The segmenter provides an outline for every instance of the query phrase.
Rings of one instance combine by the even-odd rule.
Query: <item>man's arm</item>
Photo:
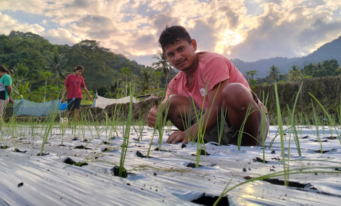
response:
[[[220,117],[220,112],[223,105],[223,99],[222,92],[225,86],[229,84],[229,79],[228,79],[224,81],[214,87],[207,95],[208,101],[210,106],[203,117],[203,121],[199,120],[199,121],[203,122],[206,127],[205,134],[215,127],[218,118],[216,117]],[[167,143],[176,143],[180,141],[184,143],[188,143],[188,140],[186,136],[186,132],[182,132],[175,132],[171,134],[167,141]],[[190,127],[190,140],[193,140],[193,138],[196,138],[198,130],[198,123],[195,124]]]
[[[12,105],[14,102],[14,101],[11,95],[12,91],[12,89],[11,85],[7,85],[6,87],[9,97],[9,101]]]

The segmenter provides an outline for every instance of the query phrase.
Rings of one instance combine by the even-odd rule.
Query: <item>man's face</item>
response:
[[[195,64],[196,58],[196,54],[195,52],[197,48],[196,41],[193,39],[190,45],[186,40],[180,39],[179,40],[174,42],[174,44],[169,44],[164,47],[164,49],[165,57],[168,59],[172,66],[181,71],[185,71]]]

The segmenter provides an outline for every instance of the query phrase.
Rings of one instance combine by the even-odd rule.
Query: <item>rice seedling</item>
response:
[[[182,121],[185,132],[188,142],[191,142],[191,133],[190,135],[191,131],[190,129],[191,127],[191,112],[190,108],[187,114],[186,110],[184,105],[184,115],[182,115],[181,110],[179,107],[180,114]],[[192,140],[192,145],[194,144],[194,140]]]
[[[132,86],[134,87],[130,87],[130,100],[129,109],[128,113],[127,120],[123,134],[123,142],[121,146],[121,154],[119,168],[119,176],[123,178],[123,174],[126,174],[124,167],[125,160],[128,148],[130,134],[130,130],[132,122],[132,118],[133,102],[134,88],[136,87]]]
[[[310,93],[309,94],[320,106],[324,112],[326,116],[327,116],[330,123],[330,126],[336,129],[335,130],[335,131],[339,140],[341,146],[341,138],[339,134],[339,132],[334,121],[333,120],[330,116],[329,114],[320,102]]]
[[[217,92],[216,92],[208,112],[204,109],[205,103],[205,99],[207,95],[204,95],[201,111],[196,111],[196,107],[193,98],[191,98],[195,114],[197,121],[197,127],[195,128],[193,133],[196,134],[194,137],[196,136],[197,142],[197,148],[196,163],[196,167],[200,166],[199,165],[202,148],[203,145],[205,154],[206,154],[205,144],[204,141],[204,137],[206,133],[207,123],[208,125],[208,120],[210,116],[214,103],[220,87],[220,83],[217,88]],[[208,87],[208,82],[205,89],[206,92]]]
[[[221,140],[223,135],[225,123],[226,121],[225,122],[227,111],[224,112],[223,108],[221,108],[220,115],[220,119],[219,121],[219,116],[218,112],[219,112],[217,109],[217,122],[218,138],[218,144],[221,145]]]
[[[54,110],[52,111],[54,111],[50,116],[50,120],[48,121],[47,119],[46,123],[46,127],[44,133],[43,139],[40,151],[39,156],[42,156],[43,155],[44,147],[48,139],[50,133],[53,127],[54,122],[56,117],[57,117],[58,112],[57,107],[58,109],[57,105],[54,105]]]
[[[276,101],[277,115],[277,119],[279,130],[281,145],[281,153],[282,157],[283,171],[287,170],[286,169],[285,155],[284,150],[285,152],[284,143],[284,137],[283,139],[284,134],[282,120],[282,115],[281,113],[279,101],[277,89],[277,84],[275,81],[275,93]],[[286,186],[288,183],[287,176],[288,175],[284,174],[284,180]]]

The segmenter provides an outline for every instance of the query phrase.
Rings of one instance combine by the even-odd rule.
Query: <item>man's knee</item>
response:
[[[222,90],[223,97],[227,105],[234,106],[239,106],[241,105],[246,106],[243,104],[249,104],[253,99],[252,93],[251,93],[250,89],[243,85],[244,84],[236,83],[230,83]]]

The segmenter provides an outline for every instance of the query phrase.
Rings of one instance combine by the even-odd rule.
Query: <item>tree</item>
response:
[[[161,52],[157,55],[153,55],[155,56],[151,57],[157,59],[157,62],[152,63],[152,67],[153,67],[158,71],[163,71],[166,77],[166,84],[168,84],[168,75],[171,70],[173,70],[173,68],[170,64],[168,60],[165,56],[163,52]]]
[[[45,89],[44,100],[44,104],[46,100],[46,94],[47,82],[48,78],[52,76],[53,74],[50,72],[40,72],[40,74],[41,78],[45,80]]]
[[[66,64],[66,60],[64,59],[64,55],[60,54],[59,53],[57,49],[56,48],[53,52],[52,57],[48,57],[47,68],[48,69],[53,73],[54,73],[56,78],[57,84],[58,87],[59,85],[59,81],[60,77],[63,77],[65,80],[66,78],[64,74],[64,68]]]
[[[253,70],[249,71],[250,76],[251,74],[251,79],[255,79],[254,78],[253,76],[257,75],[257,70]]]
[[[291,81],[295,82],[296,80],[300,80],[302,78],[302,74],[300,68],[295,65],[296,66],[292,66],[292,70],[289,71],[289,81]]]
[[[138,82],[138,88],[140,88],[143,92],[148,90],[150,89],[150,85],[152,82],[153,77],[152,70],[148,69],[142,69],[141,73],[142,75],[141,79]]]
[[[127,97],[127,90],[128,86],[127,79],[128,75],[131,75],[132,73],[131,69],[128,67],[125,67],[121,68],[121,75],[125,76],[126,78],[126,86],[125,84],[126,90],[125,94]]]
[[[273,65],[268,69],[271,70],[267,72],[269,73],[268,77],[275,82],[278,78],[279,78],[280,74],[279,68]]]
[[[247,80],[249,83],[249,79],[250,71],[248,71],[246,72]]]

